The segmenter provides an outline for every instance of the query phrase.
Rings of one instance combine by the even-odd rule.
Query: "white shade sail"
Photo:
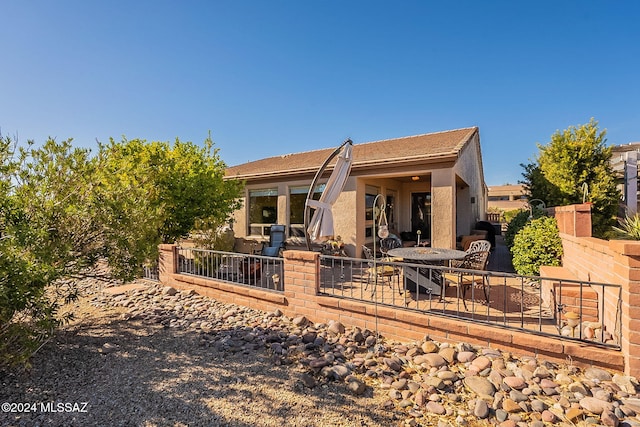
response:
[[[334,225],[332,211],[332,206],[338,198],[340,194],[343,190],[347,179],[350,173],[352,161],[352,144],[350,143],[344,145],[339,155],[334,168],[331,174],[324,190],[319,200],[307,199],[307,206],[315,209],[307,230],[308,234],[312,240],[318,242],[334,236]]]

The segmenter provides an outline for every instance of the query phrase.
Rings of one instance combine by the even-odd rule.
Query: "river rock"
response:
[[[513,413],[522,411],[522,409],[517,402],[516,402],[510,398],[506,398],[502,403],[502,409],[508,413]]]
[[[601,419],[602,423],[606,426],[614,427],[618,427],[619,423],[619,418],[614,414],[616,413],[606,410],[601,414]]]
[[[437,353],[448,363],[453,363],[456,357],[456,352],[455,348],[451,347],[445,347],[447,348],[443,348]]]
[[[482,399],[476,399],[473,412],[474,416],[479,417],[477,418],[483,419],[487,418],[490,412],[489,406],[488,406],[487,402]]]
[[[631,377],[617,373],[612,376],[612,381],[617,385],[625,392],[631,394],[636,394],[636,385]]]
[[[437,402],[432,401],[428,401],[425,406],[426,410],[432,413],[439,415],[443,415],[447,412],[443,405]]]
[[[480,356],[476,358],[471,362],[471,366],[473,367],[479,372],[491,367],[491,359],[490,359],[486,356]]]
[[[437,368],[448,364],[444,357],[439,354],[435,353],[430,353],[428,354],[418,355],[413,359],[414,363],[421,365],[425,364],[431,367],[435,367]]]
[[[360,380],[356,378],[352,378],[347,381],[347,389],[353,394],[358,396],[363,394],[366,390],[366,386],[365,383]]]
[[[496,390],[492,383],[485,378],[476,376],[472,376],[470,377],[466,377],[463,381],[464,385],[473,392],[477,394],[481,398],[493,397],[496,391]]]
[[[523,388],[527,385],[524,379],[518,377],[512,376],[508,376],[503,379],[503,383],[505,384],[511,389],[521,390]]]
[[[574,382],[570,384],[567,387],[570,392],[574,393],[578,393],[582,395],[583,396],[587,396],[588,393],[586,387],[580,382]]]
[[[292,321],[293,325],[301,327],[304,327],[308,322],[307,318],[304,316],[299,316],[292,319]]]
[[[609,411],[613,411],[613,407],[611,403],[597,398],[588,396],[581,399],[579,403],[582,408],[592,413],[596,414],[600,414],[605,410]]]
[[[165,286],[162,290],[162,294],[164,295],[171,296],[175,295],[179,292],[176,289],[170,286]]]
[[[391,358],[384,358],[383,360],[386,366],[393,370],[394,371],[398,372],[402,370],[402,365],[398,360]]]
[[[437,344],[435,342],[431,341],[425,341],[421,346],[421,350],[425,353],[434,353],[438,352],[439,348]]]
[[[328,331],[336,335],[344,334],[345,332],[345,326],[340,322],[335,321],[337,322],[330,322],[329,324]]]
[[[584,375],[587,379],[601,381],[612,381],[612,375],[608,372],[603,369],[594,367],[589,367],[584,371]]]
[[[473,361],[476,357],[476,353],[471,351],[462,351],[464,352],[459,352],[457,355],[457,360],[461,363],[467,363]]]

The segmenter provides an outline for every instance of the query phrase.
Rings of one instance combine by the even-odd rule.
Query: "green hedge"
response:
[[[561,266],[561,258],[563,250],[556,219],[549,217],[541,217],[532,220],[526,225],[515,235],[511,249],[513,260],[513,265],[518,274],[527,275],[539,275],[540,266],[544,265]]]
[[[528,223],[530,214],[528,210],[521,210],[516,213],[511,219],[508,223],[504,238],[505,244],[510,249],[513,245],[513,241],[516,234]]]

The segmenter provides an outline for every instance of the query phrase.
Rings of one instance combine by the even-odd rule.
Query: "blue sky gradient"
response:
[[[49,135],[59,140],[73,138],[77,145],[94,148],[111,137],[202,142],[210,131],[222,158],[229,166],[274,155],[338,146],[348,136],[358,143],[473,126],[479,126],[487,185],[514,183],[521,179],[521,166],[538,153],[536,143],[547,143],[554,131],[585,123],[593,116],[607,132],[608,145],[640,142],[640,1],[468,1],[446,2],[410,1],[142,1],[69,1],[2,0],[0,32],[0,129],[2,134],[42,143]]]

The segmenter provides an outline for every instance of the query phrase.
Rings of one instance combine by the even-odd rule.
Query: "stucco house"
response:
[[[347,255],[360,256],[361,245],[373,243],[373,200],[379,193],[384,201],[390,230],[397,235],[415,233],[420,230],[422,239],[429,239],[434,247],[455,248],[457,236],[469,233],[477,221],[485,218],[487,203],[487,189],[484,182],[479,131],[477,126],[453,130],[372,142],[354,144],[352,169],[344,190],[333,207],[335,233],[344,241]],[[304,213],[306,196],[313,177],[322,164],[336,147],[290,154],[262,159],[226,168],[226,179],[237,179],[245,181],[244,207],[234,214],[234,230],[236,237],[245,237],[260,240],[267,238],[271,224],[286,224],[289,244],[296,246],[304,245]],[[331,171],[331,165],[321,181],[325,183]]]

